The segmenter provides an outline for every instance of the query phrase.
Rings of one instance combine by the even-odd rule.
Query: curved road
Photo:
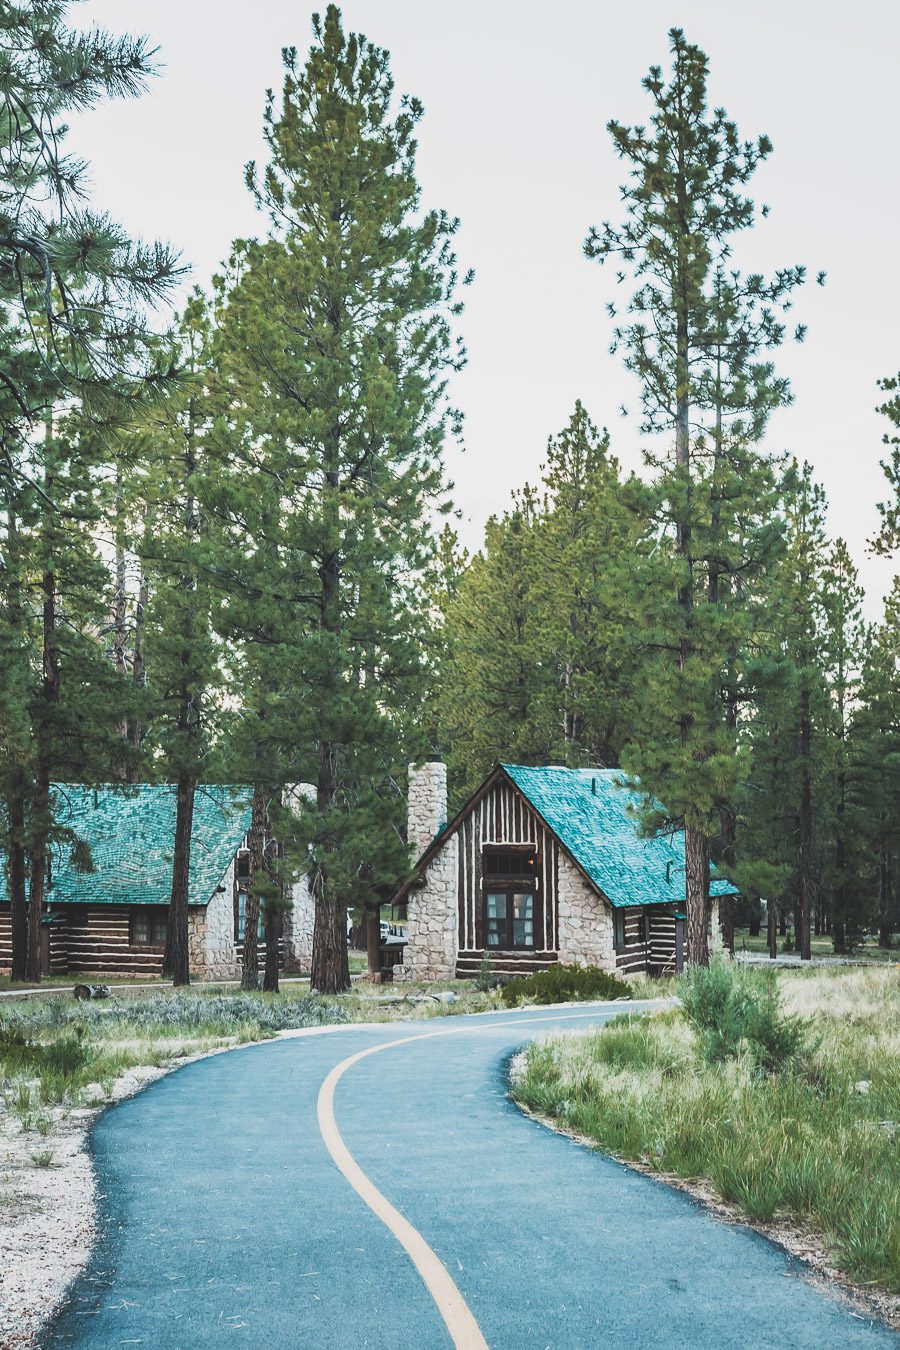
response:
[[[567,1140],[523,1116],[506,1098],[506,1074],[510,1053],[539,1032],[604,1022],[621,1005],[357,1027],[254,1046],[189,1064],[103,1116],[92,1133],[103,1202],[102,1236],[87,1270],[43,1345],[106,1349],[127,1345],[179,1350],[226,1346],[331,1350],[443,1350],[448,1347],[530,1350],[762,1347],[900,1347],[900,1336],[860,1318],[801,1278],[802,1267],[752,1231],[716,1221],[685,1196]]]

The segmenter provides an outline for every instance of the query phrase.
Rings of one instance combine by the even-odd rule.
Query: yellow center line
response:
[[[317,1116],[321,1134],[330,1155],[347,1181],[404,1248],[434,1300],[457,1350],[489,1350],[478,1323],[443,1263],[419,1232],[379,1191],[353,1158],[339,1131],[334,1114],[334,1095],[337,1084],[348,1069],[371,1055],[421,1040],[473,1032],[487,1032],[498,1028],[530,1025],[539,1020],[518,1018],[471,1027],[459,1027],[398,1038],[353,1054],[334,1067],[323,1081],[317,1100]],[[567,1014],[547,1018],[548,1022],[595,1018],[599,1010],[588,1013]]]

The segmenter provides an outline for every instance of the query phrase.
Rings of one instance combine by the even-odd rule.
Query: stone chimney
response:
[[[408,842],[413,861],[417,860],[447,823],[447,767],[439,758],[433,758],[421,766],[409,765],[408,808]]]

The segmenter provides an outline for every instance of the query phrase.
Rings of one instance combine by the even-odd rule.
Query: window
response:
[[[536,871],[536,851],[531,845],[517,848],[493,846],[485,848],[483,854],[483,872],[486,877],[533,879]]]
[[[247,891],[242,889],[238,894],[237,901],[237,914],[235,936],[236,942],[243,942],[246,926],[246,917]],[[258,940],[265,940],[265,925],[263,912],[260,907],[257,926]]]
[[[613,913],[614,933],[614,946],[616,951],[620,951],[624,949],[626,945],[625,926],[625,912],[621,909],[614,909]]]
[[[530,892],[489,891],[486,895],[486,945],[488,949],[510,950],[516,948],[534,948],[534,894]]]
[[[160,907],[132,909],[130,913],[130,945],[164,946],[166,938],[167,916],[167,907]]]

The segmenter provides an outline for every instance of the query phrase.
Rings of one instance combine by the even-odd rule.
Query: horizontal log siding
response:
[[[675,973],[675,953],[676,919],[674,910],[655,909],[651,911],[650,926],[650,945],[649,964],[659,974]]]
[[[54,976],[65,974],[68,968],[68,936],[66,923],[64,918],[50,926],[50,965],[49,974]],[[0,905],[0,972],[9,972],[12,966],[11,917],[10,904],[6,902]]]
[[[122,906],[72,906],[68,923],[68,970],[74,973],[81,972],[142,974],[155,976],[160,974],[163,955],[163,944],[132,946],[130,942],[130,908]]]
[[[490,792],[478,802],[457,831],[458,862],[459,960],[466,972],[483,958],[485,947],[482,862],[482,850],[485,845],[508,844],[529,845],[535,848],[538,860],[537,887],[535,894],[536,948],[533,952],[491,953],[492,963],[530,961],[542,967],[555,960],[558,947],[558,920],[557,905],[559,849],[556,840],[522,796],[507,781],[499,780]]]
[[[625,936],[625,947],[616,953],[616,967],[618,971],[629,972],[647,971],[649,946],[646,940],[646,930],[645,909],[636,907],[624,910]]]
[[[0,971],[8,972],[11,968],[12,962],[11,923],[11,915],[9,903],[0,904]]]

